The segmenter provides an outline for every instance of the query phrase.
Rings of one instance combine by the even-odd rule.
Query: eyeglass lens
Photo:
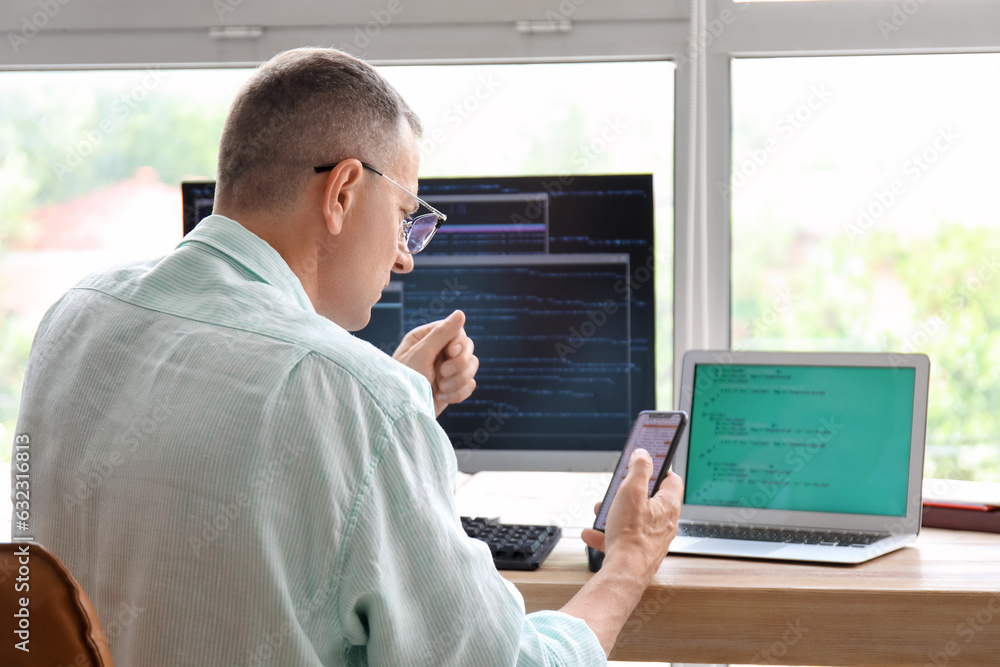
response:
[[[438,226],[438,217],[433,214],[426,214],[415,218],[409,228],[406,241],[407,245],[407,250],[411,253],[416,253],[423,249],[429,242],[433,236]]]

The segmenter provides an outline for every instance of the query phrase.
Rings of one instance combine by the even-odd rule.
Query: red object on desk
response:
[[[930,500],[923,500],[922,526],[960,530],[968,530],[984,532],[1000,533],[1000,506],[984,504]]]

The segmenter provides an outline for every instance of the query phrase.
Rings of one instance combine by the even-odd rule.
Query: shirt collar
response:
[[[211,247],[257,277],[260,281],[272,286],[297,303],[300,307],[309,312],[316,313],[313,305],[303,288],[301,282],[278,252],[265,241],[234,220],[220,215],[212,215],[199,222],[195,228],[184,237],[177,247],[196,242],[204,244]]]

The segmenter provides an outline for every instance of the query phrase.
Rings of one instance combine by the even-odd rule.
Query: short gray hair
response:
[[[312,167],[356,157],[385,169],[397,159],[401,150],[400,121],[405,119],[418,137],[421,130],[420,121],[396,90],[371,65],[334,49],[303,48],[283,52],[261,65],[237,95],[232,105],[220,140],[216,199],[239,211],[272,212],[295,200],[310,178],[316,178]]]

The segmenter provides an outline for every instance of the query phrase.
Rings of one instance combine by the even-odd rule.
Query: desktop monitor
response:
[[[198,222],[212,213],[214,204],[215,181],[186,181],[181,183],[183,219],[183,234],[185,235],[191,231]]]
[[[394,276],[373,310],[370,324],[355,334],[391,354],[406,331],[460,309],[467,315],[466,328],[480,362],[475,393],[463,403],[449,406],[438,419],[453,444],[462,471],[507,470],[611,471],[640,410],[656,408],[653,186],[651,174],[518,177],[433,178],[420,180],[420,196],[449,216],[429,246],[416,257],[413,273]],[[186,189],[184,209],[208,215],[204,183]]]

